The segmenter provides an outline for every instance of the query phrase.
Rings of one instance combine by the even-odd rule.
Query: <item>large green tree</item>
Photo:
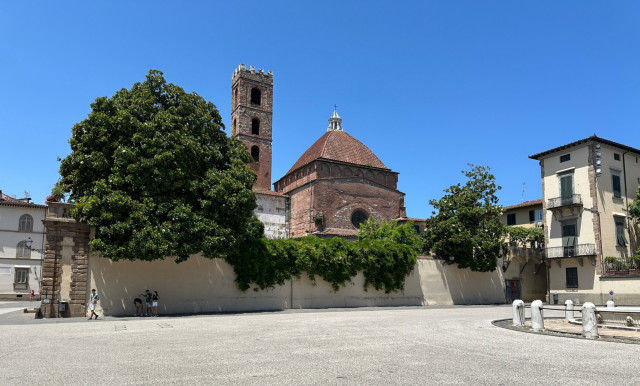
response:
[[[629,205],[629,211],[630,217],[634,218],[635,220],[640,221],[640,186],[639,186],[636,193],[636,197],[633,202]]]
[[[486,272],[495,270],[502,243],[504,228],[500,221],[502,209],[495,194],[500,188],[495,182],[495,178],[488,167],[470,165],[470,170],[462,173],[467,177],[467,181],[464,185],[458,184],[452,186],[445,190],[445,195],[439,200],[430,200],[430,204],[434,207],[433,216],[427,220],[426,229],[424,233],[425,247],[425,252],[431,252],[449,262],[455,263],[461,268],[469,268],[474,271]]]
[[[130,90],[122,89],[113,96],[97,98],[88,117],[73,127],[70,142],[72,151],[60,164],[60,184],[76,204],[75,218],[96,228],[91,247],[112,260],[152,260],[175,257],[177,262],[186,260],[190,255],[201,252],[208,258],[219,257],[249,237],[262,235],[262,226],[252,213],[257,204],[251,187],[256,177],[246,165],[250,157],[241,141],[226,136],[218,109],[195,93],[187,93],[181,88],[165,81],[162,72],[151,70],[143,82],[134,84]]]

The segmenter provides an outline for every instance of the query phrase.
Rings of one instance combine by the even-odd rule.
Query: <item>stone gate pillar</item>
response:
[[[72,204],[49,202],[47,216],[43,222],[46,228],[45,245],[41,291],[44,297],[41,301],[41,310],[44,317],[54,318],[64,316],[78,317],[86,315],[89,250],[91,227],[77,222],[70,215],[70,210],[75,206]],[[59,313],[61,301],[66,302],[68,306],[68,310]]]

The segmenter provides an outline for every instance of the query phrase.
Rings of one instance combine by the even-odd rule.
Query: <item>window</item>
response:
[[[542,209],[537,209],[539,210],[535,210],[535,221],[538,222],[543,222],[544,220],[544,213]]]
[[[259,119],[255,118],[253,118],[252,121],[252,134],[255,135],[259,135],[260,121]]]
[[[566,287],[569,288],[578,288],[578,278],[577,267],[572,267],[570,268],[566,268]]]
[[[516,214],[514,213],[510,214],[507,214],[507,225],[515,225],[516,223]]]
[[[20,217],[19,222],[19,229],[17,229],[21,232],[32,232],[33,230],[33,219],[30,215],[26,214],[25,214]]]
[[[618,153],[614,153],[614,160],[619,161],[620,159],[620,154]]]
[[[565,162],[570,160],[570,154],[568,154],[560,156],[560,163]]]
[[[351,221],[353,225],[355,228],[359,228],[361,224],[367,220],[368,216],[363,210],[358,209],[353,212],[351,217]]]
[[[560,192],[561,200],[563,205],[567,205],[572,203],[573,193],[573,173],[565,174],[559,177],[560,181]]]
[[[576,235],[576,223],[571,223],[569,224],[563,224],[562,227],[563,257],[572,257],[575,255]]]
[[[19,242],[16,248],[17,252],[16,253],[16,257],[19,258],[30,258],[31,252],[30,248],[27,247],[26,241],[23,241]]]
[[[624,220],[620,218],[616,218],[615,220],[616,232],[616,237],[617,245],[620,246],[625,246],[627,245],[627,241],[625,235],[624,224]]]
[[[613,197],[616,198],[621,198],[621,187],[620,172],[616,171],[612,171],[612,185]]]
[[[260,105],[261,103],[261,91],[257,88],[253,88],[251,91],[251,104]]]
[[[253,161],[255,162],[259,162],[259,158],[260,150],[258,146],[253,146],[251,149],[251,156],[253,157]]]
[[[529,220],[530,222],[534,222],[535,220],[535,212],[534,210],[530,210],[529,213]]]
[[[16,266],[15,270],[14,285],[14,289],[28,289],[29,268],[17,268]]]

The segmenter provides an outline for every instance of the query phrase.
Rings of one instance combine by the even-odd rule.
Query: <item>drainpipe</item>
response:
[[[631,230],[630,223],[630,217],[628,211],[628,194],[627,187],[626,168],[625,155],[630,152],[629,151],[625,151],[622,155],[623,169],[624,186],[625,196],[625,211],[627,215],[626,218],[627,225],[627,229],[629,234],[629,245],[631,240],[630,228]],[[629,252],[632,253],[631,246],[630,244],[629,247]]]

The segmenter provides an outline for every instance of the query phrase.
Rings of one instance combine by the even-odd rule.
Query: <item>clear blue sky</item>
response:
[[[0,190],[20,197],[25,189],[40,204],[58,179],[58,157],[67,156],[72,125],[86,118],[92,101],[143,80],[150,69],[163,70],[166,79],[215,103],[229,128],[231,74],[240,62],[274,72],[273,181],[283,176],[307,148],[324,133],[335,103],[346,131],[370,147],[389,168],[400,173],[398,188],[406,194],[407,214],[413,217],[430,217],[429,199],[442,197],[444,188],[461,181],[468,163],[490,166],[503,190],[498,193],[503,206],[541,198],[539,165],[528,156],[593,134],[631,146],[640,148],[640,2],[636,1],[336,1],[241,1],[134,1],[90,2],[7,1],[0,3]]]

